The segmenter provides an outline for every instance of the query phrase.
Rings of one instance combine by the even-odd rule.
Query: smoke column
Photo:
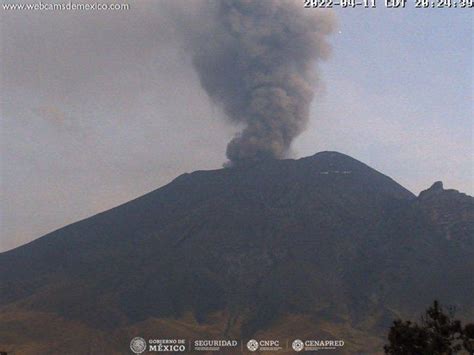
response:
[[[207,3],[206,8],[209,20],[204,29],[194,36],[191,48],[193,55],[193,64],[198,74],[202,86],[215,103],[221,105],[226,115],[233,121],[244,125],[243,131],[233,138],[227,147],[227,155],[232,165],[247,161],[284,157],[288,151],[292,141],[305,127],[309,117],[309,107],[314,95],[314,89],[317,82],[316,62],[327,57],[329,50],[326,38],[334,29],[334,20],[330,13],[314,9],[303,9],[303,1],[279,0],[222,0]]]

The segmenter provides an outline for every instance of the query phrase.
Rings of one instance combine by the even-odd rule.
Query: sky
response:
[[[223,167],[227,144],[241,127],[231,123],[203,90],[179,31],[200,19],[196,14],[199,1],[184,3],[161,0],[155,2],[133,1],[127,11],[0,11],[0,87],[1,91],[0,162],[0,252],[19,246],[58,228],[118,205],[164,185],[182,173]],[[325,150],[336,150],[360,160],[392,178],[416,194],[440,179],[446,186],[473,195],[473,11],[460,9],[414,9],[410,2],[405,9],[386,9],[379,2],[377,9],[334,9],[338,27],[329,38],[333,53],[318,69],[322,84],[312,104],[308,128],[293,142],[292,157],[299,158]]]

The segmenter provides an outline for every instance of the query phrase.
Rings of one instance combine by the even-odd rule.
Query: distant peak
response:
[[[428,197],[439,193],[444,191],[444,189],[442,181],[435,181],[437,182],[433,183],[431,187],[425,190],[420,193],[419,197],[422,198]]]
[[[442,181],[437,181],[427,190],[434,191],[442,191],[444,190]]]

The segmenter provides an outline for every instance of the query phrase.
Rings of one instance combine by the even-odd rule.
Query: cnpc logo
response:
[[[281,349],[279,340],[262,340],[258,341],[254,339],[252,339],[248,341],[246,345],[249,350],[253,352],[258,350],[259,349],[264,350],[262,351],[269,350],[274,350]]]

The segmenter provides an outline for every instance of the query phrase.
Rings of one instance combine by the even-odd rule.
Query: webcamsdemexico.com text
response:
[[[120,10],[129,10],[131,6],[127,3],[109,3],[111,4],[103,3],[76,3],[71,1],[63,3],[45,3],[40,1],[35,3],[2,3],[2,10],[17,10],[50,11],[76,11],[111,10],[115,11]]]

